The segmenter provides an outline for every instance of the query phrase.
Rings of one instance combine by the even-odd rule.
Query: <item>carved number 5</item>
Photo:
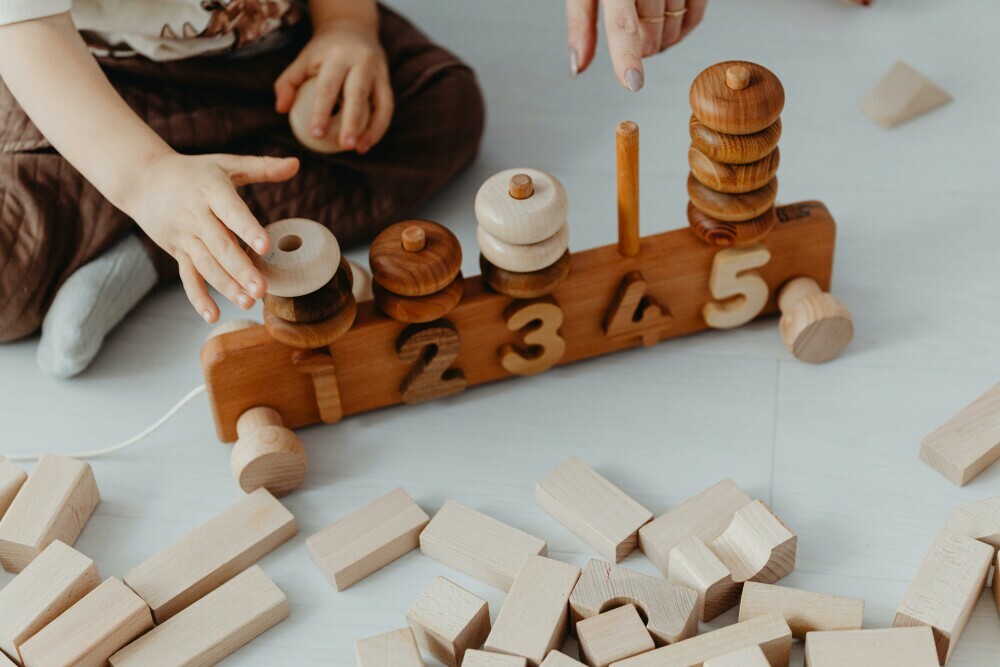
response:
[[[527,330],[523,335],[523,345],[505,344],[500,351],[501,364],[505,370],[516,375],[529,375],[542,372],[554,366],[564,356],[566,349],[566,342],[559,334],[559,330],[564,320],[564,314],[559,305],[549,299],[529,302],[516,302],[510,306],[505,314],[507,327],[512,331]]]
[[[762,244],[746,248],[721,250],[715,255],[709,283],[711,294],[719,300],[729,299],[723,302],[712,302],[705,305],[703,311],[704,319],[710,327],[722,329],[740,326],[754,319],[766,306],[769,295],[769,289],[767,284],[758,272],[752,270],[766,265],[770,259],[770,252]]]

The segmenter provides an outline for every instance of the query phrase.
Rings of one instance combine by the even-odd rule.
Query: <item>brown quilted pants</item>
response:
[[[252,185],[240,191],[262,224],[286,217],[305,217],[324,222],[345,245],[371,238],[385,226],[399,220],[444,185],[475,157],[483,129],[485,107],[473,73],[468,67],[392,11],[381,7],[380,37],[388,57],[396,103],[394,119],[386,137],[365,156],[349,153],[324,157],[304,150],[289,133],[287,118],[274,113],[273,81],[298,53],[308,37],[308,26],[298,26],[285,47],[252,57],[209,57],[163,64],[137,58],[100,61],[109,78],[131,107],[177,150],[184,153],[226,153],[298,156],[302,162],[299,174],[289,183]],[[35,332],[62,282],[129,232],[142,233],[133,222],[104,199],[74,168],[52,149],[0,81],[0,342],[12,341]],[[176,279],[176,265],[170,256],[145,239],[162,281]]]

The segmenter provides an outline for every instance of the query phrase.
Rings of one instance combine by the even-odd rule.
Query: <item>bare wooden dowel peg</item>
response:
[[[510,179],[508,192],[511,198],[518,200],[524,200],[530,198],[534,193],[534,184],[531,177],[527,174],[521,173],[513,175]]]
[[[231,458],[231,470],[240,487],[247,493],[263,487],[276,497],[286,495],[300,486],[307,471],[307,456],[300,441],[293,431],[285,427],[280,414],[274,409],[267,407],[255,407],[243,413],[237,421],[237,431],[239,438],[233,447]]]
[[[418,252],[424,249],[426,245],[426,235],[424,229],[416,225],[412,225],[404,229],[401,235],[403,249],[409,252]]]
[[[729,88],[733,90],[743,90],[749,86],[751,77],[749,68],[744,65],[733,65],[726,70],[726,83]]]
[[[624,256],[631,257],[638,255],[640,248],[639,221],[639,129],[637,123],[630,121],[624,121],[617,126],[616,137],[617,160],[618,199],[619,252]]]
[[[800,277],[789,281],[779,293],[778,304],[781,311],[780,332],[783,342],[796,358],[811,363],[821,363],[835,358],[851,341],[854,330],[851,312],[844,303],[830,294],[822,291],[816,281],[810,278]]]

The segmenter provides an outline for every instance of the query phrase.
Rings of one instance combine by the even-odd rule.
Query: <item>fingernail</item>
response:
[[[312,129],[312,135],[317,138],[322,138],[324,135],[324,129],[319,126],[314,126]]]
[[[266,246],[266,241],[264,237],[257,237],[253,242],[253,246],[258,253],[263,253]]]
[[[579,62],[577,50],[571,47],[569,49],[569,67],[571,75],[574,79],[578,76],[579,72]]]
[[[247,294],[241,294],[237,297],[237,301],[240,306],[244,308],[248,308],[253,305],[253,301]]]
[[[346,148],[354,148],[357,143],[357,139],[352,135],[347,135],[343,143]]]
[[[256,281],[251,281],[248,286],[251,293],[255,295],[259,294],[261,287],[260,283]]]
[[[210,310],[205,310],[202,312],[202,316],[205,321],[210,323],[212,318],[212,314]]]
[[[635,68],[631,68],[626,72],[625,77],[626,84],[630,91],[637,92],[643,88],[643,76],[641,72]]]

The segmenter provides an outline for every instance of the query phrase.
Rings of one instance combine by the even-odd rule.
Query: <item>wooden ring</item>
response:
[[[707,187],[691,174],[688,175],[687,188],[691,203],[708,216],[722,222],[743,222],[760,216],[774,206],[778,188],[777,176],[763,187],[745,194],[729,194],[717,191]]]
[[[337,272],[341,257],[339,245],[333,233],[320,223],[302,218],[290,218],[271,223],[265,229],[271,240],[271,250],[265,255],[251,254],[252,261],[267,281],[267,294],[286,297],[302,296],[317,291],[329,282]]]
[[[417,297],[404,297],[387,290],[375,280],[372,285],[374,301],[377,307],[387,316],[398,321],[408,323],[427,323],[444,317],[459,304],[464,293],[464,280],[460,272],[455,280],[442,290],[431,294]]]
[[[541,270],[555,263],[568,249],[569,234],[568,225],[564,224],[555,234],[538,243],[527,245],[516,245],[504,242],[494,237],[480,225],[477,229],[477,239],[481,252],[492,264],[509,271],[524,273]]]
[[[772,153],[758,161],[747,164],[728,164],[715,161],[705,155],[692,146],[689,150],[689,164],[694,177],[709,188],[718,192],[734,194],[742,194],[763,188],[774,178],[780,163],[780,149],[776,148]]]
[[[741,222],[726,222],[717,220],[707,215],[689,202],[688,209],[688,218],[690,227],[696,236],[707,243],[723,247],[740,247],[754,244],[762,240],[776,225],[778,221],[775,209],[771,208],[763,214],[753,219]]]
[[[316,78],[309,78],[300,86],[288,115],[289,123],[293,134],[304,147],[314,152],[322,154],[331,154],[341,152],[345,150],[339,142],[339,137],[342,121],[339,105],[334,107],[332,118],[325,133],[322,137],[316,137],[312,135],[312,115],[316,97]]]
[[[500,294],[520,299],[532,299],[548,295],[555,291],[570,273],[571,255],[568,251],[553,264],[540,270],[532,272],[514,272],[503,269],[494,265],[485,256],[480,255],[479,262],[483,279],[492,290]]]
[[[528,168],[516,168],[502,171],[486,180],[477,192],[475,203],[476,216],[480,226],[497,239],[509,244],[525,245],[541,242],[551,237],[566,223],[568,214],[568,197],[560,181],[548,173]],[[523,173],[530,177],[533,191],[530,197],[518,200],[510,195],[510,178]]]
[[[689,131],[694,147],[714,161],[731,164],[746,164],[757,161],[772,153],[777,146],[781,136],[782,126],[780,118],[772,125],[757,133],[745,135],[732,135],[716,132],[702,123],[696,116],[692,115],[689,124]]]
[[[326,320],[313,323],[296,323],[283,320],[264,308],[264,324],[271,336],[283,344],[302,349],[313,349],[328,346],[349,330],[353,324],[357,314],[357,305],[352,293],[347,299],[343,308]]]
[[[424,220],[412,220],[391,225],[380,233],[371,245],[369,258],[373,279],[384,288],[401,296],[414,297],[432,294],[443,289],[455,280],[461,268],[462,252],[460,243],[452,232],[440,224]],[[424,247],[418,251],[409,251],[403,248],[403,231],[416,226],[424,231]]]
[[[298,297],[284,297],[268,294],[264,298],[264,307],[278,317],[289,322],[302,323],[314,323],[331,317],[345,305],[347,297],[352,293],[352,270],[346,258],[342,256],[339,268],[333,279],[317,291]]]
[[[690,104],[695,115],[709,128],[726,134],[741,135],[757,133],[774,124],[778,119],[783,108],[785,98],[782,84],[771,71],[757,64],[741,61],[728,61],[713,65],[700,73],[694,81],[690,91]],[[748,70],[749,80],[746,88],[734,89],[727,84],[727,72],[734,67],[743,67]]]

